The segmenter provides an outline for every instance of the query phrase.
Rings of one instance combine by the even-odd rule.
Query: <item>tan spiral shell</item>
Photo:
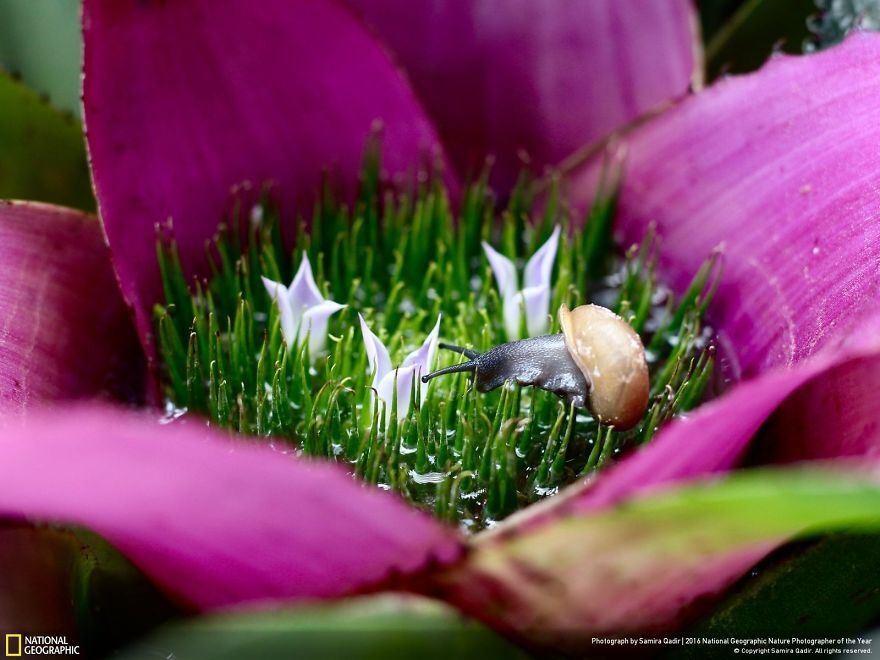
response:
[[[647,406],[649,395],[649,378],[644,346],[639,336],[631,326],[609,309],[589,303],[570,310],[564,304],[560,307],[559,316],[567,349],[590,385],[589,397],[590,409],[600,422],[622,430],[631,428],[641,419]]]

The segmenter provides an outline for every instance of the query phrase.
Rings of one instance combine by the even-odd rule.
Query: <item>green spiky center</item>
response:
[[[536,185],[523,177],[503,209],[498,208],[485,176],[466,188],[458,214],[453,212],[445,188],[435,180],[412,191],[379,192],[377,159],[368,157],[362,193],[352,212],[327,191],[308,222],[298,222],[292,250],[287,250],[276,208],[264,200],[256,213],[235,216],[209,249],[214,272],[208,279],[186,280],[172,241],[162,240],[158,249],[167,302],[155,310],[168,403],[174,410],[205,415],[213,424],[286,443],[299,452],[340,462],[359,479],[399,493],[412,503],[468,530],[481,529],[614,461],[621,454],[650,441],[663,424],[697,404],[704,395],[714,362],[702,319],[716,274],[715,262],[709,259],[679,299],[657,281],[653,237],[620,256],[611,240],[616,194],[607,184],[599,192],[585,220],[559,204],[558,180],[542,198],[544,211],[536,225]],[[651,373],[651,400],[641,424],[623,433],[600,425],[586,410],[570,408],[551,393],[510,383],[490,393],[477,393],[465,373],[436,379],[403,419],[384,414],[371,390],[366,351],[356,316],[360,312],[389,349],[394,366],[420,344],[442,312],[441,340],[483,351],[506,341],[501,302],[480,242],[486,239],[521,265],[548,237],[556,223],[566,228],[555,263],[550,310],[597,301],[619,312],[643,336]],[[327,356],[312,360],[305,345],[288,351],[281,336],[278,311],[261,284],[260,275],[288,284],[305,251],[309,255],[318,285],[327,297],[349,306],[331,318]],[[460,362],[461,356],[440,351],[435,367]],[[560,331],[555,317],[550,332]]]

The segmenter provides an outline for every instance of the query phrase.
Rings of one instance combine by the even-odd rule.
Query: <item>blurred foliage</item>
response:
[[[736,12],[745,0],[695,0],[698,7],[701,32],[704,43],[710,41],[714,36]]]
[[[815,0],[820,9],[818,14],[810,19],[810,31],[814,34],[805,46],[807,50],[827,47],[839,42],[850,32],[857,29],[872,30],[880,30],[880,0]]]
[[[83,137],[79,122],[69,116],[62,115],[22,84],[0,73],[0,180],[0,198],[25,199],[56,203],[91,211],[95,207],[91,187]]]
[[[113,546],[96,534],[83,528],[67,531],[77,542],[72,579],[72,603],[78,631],[78,638],[89,657],[104,657],[122,648],[132,640],[145,634],[172,618],[181,615],[181,610],[169,601],[149,579]]]
[[[773,52],[799,54],[825,48],[840,42],[846,35],[855,30],[880,30],[880,0],[703,0],[698,3],[705,53],[706,79],[710,81],[725,73],[743,73],[758,69]]]
[[[80,64],[81,58],[79,13],[80,9],[80,0],[1,0],[0,5],[0,66],[23,81],[41,95],[48,97],[56,108],[80,116]]]
[[[72,644],[80,644],[86,657],[105,657],[180,613],[138,569],[107,542],[88,530],[45,525],[4,522],[0,524],[0,627],[37,635],[66,635]]]
[[[395,658],[419,658],[423,660],[506,658],[517,660],[529,657],[512,644],[483,626],[440,603],[414,596],[385,595],[349,599],[337,602],[269,611],[244,612],[207,616],[168,626],[122,654],[120,658],[173,658],[184,660],[210,657],[216,660],[246,658],[276,659],[303,658],[313,659],[388,660]]]
[[[796,544],[772,555],[738,585],[712,613],[683,633],[688,636],[705,637],[724,637],[734,630],[739,637],[754,638],[771,636],[788,637],[795,633],[801,637],[855,635],[877,621],[880,614],[880,566],[875,560],[880,554],[880,536],[865,534],[828,536],[816,542]],[[667,654],[672,657],[700,657],[701,648],[685,647]]]
[[[701,20],[703,24],[707,80],[712,80],[724,73],[748,72],[759,68],[775,49],[794,54],[802,53],[805,41],[810,35],[808,25],[810,17],[817,15],[816,0],[748,0],[736,3],[725,0],[701,3]]]

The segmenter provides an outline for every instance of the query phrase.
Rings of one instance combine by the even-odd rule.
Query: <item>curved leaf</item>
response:
[[[794,537],[841,529],[880,530],[880,489],[876,462],[871,471],[843,473],[782,469],[738,473],[718,482],[695,485],[637,500],[593,516],[573,516],[514,535],[500,533],[485,537],[464,562],[447,571],[441,578],[449,597],[461,607],[495,624],[540,643],[581,653],[588,648],[594,635],[636,633],[642,635],[673,630],[693,616],[692,604],[699,600],[709,602],[771,549]]]
[[[121,298],[97,220],[79,212],[43,204],[0,201],[0,318],[0,412],[18,412],[39,403],[69,399],[107,396],[129,400],[139,398],[143,384],[143,356],[126,307]]]
[[[191,272],[205,266],[205,244],[231,207],[234,186],[242,194],[271,182],[286,217],[292,222],[296,211],[310,209],[326,168],[337,174],[341,189],[350,195],[355,190],[365,144],[378,123],[382,124],[384,166],[392,176],[417,166],[421,157],[438,148],[438,139],[405,81],[377,42],[335,0],[231,0],[218,7],[211,0],[189,0],[185,2],[144,2],[140,0],[85,0],[83,14],[84,44],[84,106],[90,156],[100,212],[124,295],[135,308],[140,336],[147,341],[151,331],[149,312],[162,293],[155,253],[156,225],[171,219],[183,262]]]
[[[183,603],[204,609],[273,598],[327,598],[376,589],[393,578],[401,582],[434,562],[442,564],[456,559],[461,549],[458,534],[388,494],[361,486],[337,466],[305,461],[271,447],[211,432],[197,419],[162,426],[152,417],[99,408],[75,408],[56,415],[31,415],[25,423],[10,423],[0,444],[0,516],[85,525],[108,540],[168,594]]]
[[[796,631],[799,638],[853,636],[865,630],[880,614],[880,565],[867,559],[880,555],[880,535],[845,534],[831,536],[810,544],[795,544],[793,548],[781,551],[782,555],[762,564],[739,584],[712,613],[687,630],[683,635],[703,637],[724,637],[734,630],[739,637],[750,638],[772,636],[786,638]],[[669,657],[705,657],[694,649],[690,652],[683,648],[680,653],[670,653]]]
[[[619,201],[619,226],[627,241],[638,241],[652,221],[661,240],[661,276],[681,289],[714,248],[722,245],[725,269],[709,315],[733,378],[752,376],[772,366],[795,364],[857,327],[859,316],[874,308],[880,294],[880,207],[877,203],[876,179],[880,173],[880,122],[876,121],[880,92],[880,34],[856,34],[837,47],[811,56],[775,58],[756,74],[725,79],[626,136],[628,166]],[[582,170],[571,185],[576,201],[587,202],[598,163]]]
[[[287,659],[293,657],[334,660],[343,657],[348,659],[413,658],[444,660],[448,658],[481,660],[488,657],[527,658],[523,652],[485,628],[437,602],[413,596],[386,595],[351,599],[334,604],[316,605],[273,611],[223,614],[169,626],[122,654],[122,658],[173,657],[185,660],[209,656],[216,659],[250,657]]]
[[[86,158],[84,141],[81,129],[71,117],[62,115],[25,86],[0,72],[0,188],[0,198],[30,199],[67,205],[87,210],[95,208]]]
[[[692,79],[701,78],[695,15],[689,0],[647,3],[636,0],[566,0],[538,3],[528,0],[478,0],[462,2],[397,2],[393,0],[347,0],[384,39],[408,74],[439,130],[459,171],[477,173],[488,155],[496,156],[493,179],[502,194],[510,189],[526,160],[538,171],[565,158],[584,145],[601,138],[619,126],[687,92]]]

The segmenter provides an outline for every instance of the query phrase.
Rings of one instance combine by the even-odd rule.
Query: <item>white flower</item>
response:
[[[395,377],[397,384],[397,419],[403,419],[409,412],[413,382],[416,378],[421,398],[423,401],[428,384],[421,382],[421,376],[429,373],[437,350],[440,324],[442,315],[438,317],[436,324],[420,348],[410,353],[398,368],[393,368],[388,350],[379,338],[370,330],[362,316],[359,315],[361,329],[368,355],[369,369],[373,376],[372,386],[379,398],[386,404],[386,415],[390,413],[393,398]]]
[[[270,297],[274,300],[280,312],[282,334],[288,348],[292,348],[302,337],[309,336],[309,352],[312,359],[324,351],[326,342],[328,318],[347,305],[324,299],[315,283],[308,256],[304,253],[302,262],[289,288],[262,276],[262,280]]]
[[[551,290],[551,275],[558,248],[560,227],[556,226],[551,236],[528,261],[524,273],[523,289],[518,289],[518,278],[514,263],[509,259],[495,250],[486,241],[482,244],[495,277],[500,295],[502,299],[505,327],[509,340],[519,340],[523,309],[526,315],[526,325],[529,337],[546,334],[549,328],[549,309]]]

